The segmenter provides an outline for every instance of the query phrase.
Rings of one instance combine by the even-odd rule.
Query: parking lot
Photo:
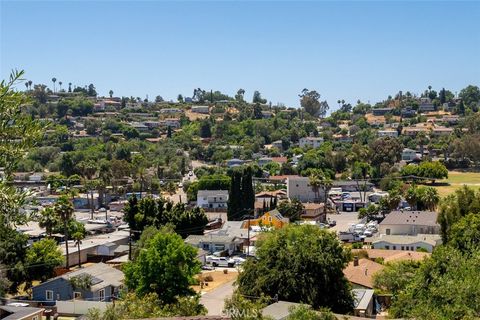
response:
[[[327,215],[327,219],[336,221],[336,225],[333,227],[329,229],[337,232],[342,231],[347,231],[350,225],[359,223],[360,219],[358,219],[358,212],[342,212],[339,214],[329,214]]]

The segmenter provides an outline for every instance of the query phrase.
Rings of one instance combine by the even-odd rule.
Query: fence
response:
[[[57,312],[60,314],[71,315],[82,315],[87,313],[89,309],[97,308],[101,311],[105,311],[110,302],[91,301],[77,300],[72,301],[56,301]]]

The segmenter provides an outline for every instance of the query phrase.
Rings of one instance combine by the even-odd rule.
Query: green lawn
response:
[[[467,172],[453,171],[449,171],[449,178],[447,179],[437,181],[438,184],[444,183],[449,185],[436,186],[439,193],[442,197],[446,196],[452,193],[457,189],[461,187],[465,184],[477,190],[480,189],[480,172]]]

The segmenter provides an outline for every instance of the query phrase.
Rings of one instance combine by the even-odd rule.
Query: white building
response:
[[[323,201],[324,196],[324,192],[323,187],[320,186],[318,192],[315,192],[309,182],[309,177],[294,176],[287,178],[287,196],[290,200],[294,199],[298,199],[302,202],[308,202]]]
[[[194,113],[209,114],[209,106],[192,106],[191,109],[192,112]]]
[[[324,141],[325,140],[321,137],[301,137],[299,141],[299,146],[303,148],[309,146],[307,147],[318,148]]]
[[[381,235],[371,242],[374,249],[395,250],[416,251],[421,248],[426,250],[428,252],[432,252],[435,247],[441,244],[441,236],[436,234],[435,235],[429,234],[418,234],[414,236],[402,235]]]
[[[401,159],[405,161],[412,161],[420,157],[417,154],[416,150],[405,148],[404,148],[402,152]]]
[[[418,234],[440,234],[440,226],[437,222],[437,213],[429,211],[393,211],[387,215],[383,221],[379,225],[379,234],[390,235],[408,235],[415,236]]]
[[[398,131],[394,130],[378,130],[377,135],[380,137],[391,137],[395,138],[398,137]]]
[[[199,190],[197,196],[197,206],[201,208],[227,208],[228,198],[228,190]]]

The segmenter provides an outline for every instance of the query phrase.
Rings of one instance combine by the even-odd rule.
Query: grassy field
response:
[[[452,193],[457,189],[463,186],[463,185],[467,185],[477,190],[480,189],[480,172],[467,172],[453,171],[449,171],[449,178],[447,179],[437,181],[437,183],[442,185],[435,186],[442,197],[446,196]]]

